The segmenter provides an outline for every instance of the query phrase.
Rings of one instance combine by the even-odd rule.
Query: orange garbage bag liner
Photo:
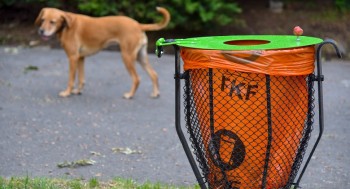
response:
[[[184,62],[184,69],[190,73],[190,83],[199,123],[201,136],[204,142],[205,154],[209,168],[208,180],[210,188],[222,188],[245,189],[260,188],[263,184],[268,188],[282,188],[287,184],[303,133],[308,109],[308,99],[307,76],[314,71],[314,45],[292,49],[253,51],[227,51],[181,48],[181,56]]]

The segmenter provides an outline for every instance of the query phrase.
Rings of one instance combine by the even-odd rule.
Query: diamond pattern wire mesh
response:
[[[296,176],[300,166],[311,134],[314,114],[314,92],[312,78],[313,74],[298,76],[272,76],[263,74],[232,71],[221,69],[197,69],[185,71],[184,104],[186,125],[198,164],[204,178],[210,188],[244,189],[249,188],[267,188],[271,189],[290,188]]]

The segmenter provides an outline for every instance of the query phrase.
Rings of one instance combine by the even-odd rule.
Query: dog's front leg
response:
[[[77,88],[73,89],[72,93],[75,94],[81,94],[84,86],[85,85],[85,81],[84,66],[84,57],[80,57],[82,58],[79,58],[77,67],[78,79],[78,84]]]
[[[76,75],[78,60],[80,59],[72,55],[72,57],[69,57],[69,69],[68,84],[66,90],[63,91],[59,93],[59,96],[63,97],[67,97],[71,94],[74,87],[74,83]]]

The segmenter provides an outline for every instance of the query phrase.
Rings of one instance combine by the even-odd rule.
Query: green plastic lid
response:
[[[236,51],[245,50],[265,50],[295,48],[313,45],[320,44],[323,40],[319,38],[305,36],[283,35],[236,35],[234,36],[219,36],[201,37],[181,39],[167,40],[162,38],[157,41],[157,46],[173,45],[177,45],[181,47],[194,48],[200,49],[215,50],[232,50]]]

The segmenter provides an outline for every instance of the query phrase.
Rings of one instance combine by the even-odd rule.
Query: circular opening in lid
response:
[[[267,40],[230,40],[232,41],[228,41],[224,42],[224,44],[231,45],[241,45],[241,46],[245,45],[249,46],[250,45],[258,45],[267,44],[271,42]]]

